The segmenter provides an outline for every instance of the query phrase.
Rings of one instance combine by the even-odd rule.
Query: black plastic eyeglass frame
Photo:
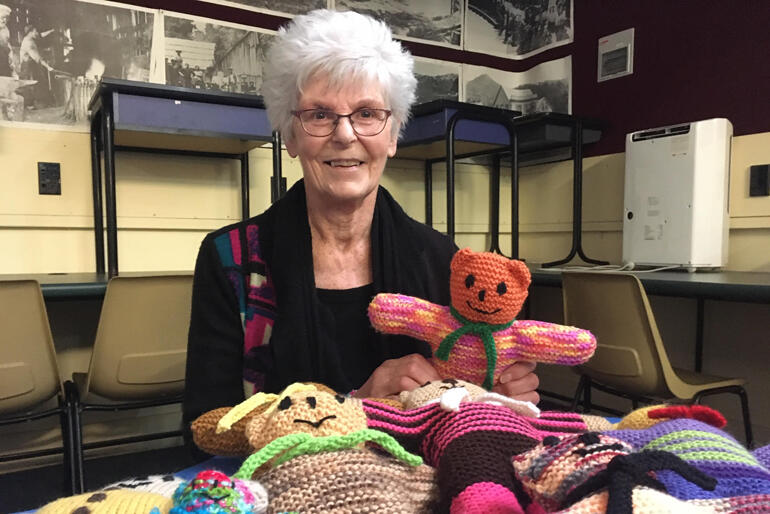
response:
[[[305,132],[312,137],[326,137],[332,134],[336,129],[341,118],[348,118],[352,129],[358,136],[367,137],[376,136],[382,132],[387,124],[387,121],[392,114],[392,111],[387,109],[371,108],[362,108],[347,114],[341,114],[331,111],[323,109],[308,109],[297,111],[291,111],[291,114],[295,116],[300,122],[300,124]],[[333,123],[331,130],[328,133],[321,135],[311,133],[305,126],[302,120],[301,115],[306,112],[315,112],[320,111],[335,115],[337,118]],[[351,117],[359,111],[376,111],[386,113],[385,119],[383,121],[380,130],[371,134],[363,134],[359,133]]]

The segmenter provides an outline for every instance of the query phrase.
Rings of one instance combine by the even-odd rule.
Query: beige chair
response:
[[[128,277],[118,276],[110,280],[107,286],[88,372],[72,374],[77,389],[73,402],[75,414],[74,446],[78,472],[78,485],[82,491],[84,485],[83,450],[181,435],[181,418],[179,430],[148,434],[82,444],[81,415],[83,411],[113,411],[134,409],[178,403],[182,401],[185,374],[187,339],[190,316],[192,285],[192,275],[164,275],[144,277]]]
[[[63,452],[68,495],[76,492],[75,479],[75,466],[73,456],[73,417],[64,394],[46,310],[39,284],[31,279],[30,280],[0,281],[0,426],[22,423],[53,416],[59,416],[63,444],[61,449],[57,448],[14,453],[0,457],[0,462],[48,455]],[[56,399],[56,407],[51,407],[53,397]]]
[[[734,393],[740,397],[747,446],[751,447],[753,440],[747,396],[744,387],[745,379],[720,377],[672,367],[660,335],[642,283],[632,273],[564,272],[562,278],[565,323],[590,330],[597,337],[597,349],[592,359],[576,369],[581,377],[573,402],[573,411],[582,397],[585,409],[591,409],[590,393],[591,387],[631,399],[636,407],[638,401],[653,402],[659,399],[699,403],[704,396],[722,393]]]

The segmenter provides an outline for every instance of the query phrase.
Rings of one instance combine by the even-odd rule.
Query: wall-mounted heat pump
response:
[[[623,262],[638,265],[663,266],[681,266],[693,271],[699,268],[721,268],[727,264],[729,219],[729,178],[732,125],[727,119],[719,118],[634,132],[626,136],[623,236]]]

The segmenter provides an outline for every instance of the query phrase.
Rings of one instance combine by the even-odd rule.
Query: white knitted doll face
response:
[[[443,394],[452,389],[460,388],[464,388],[468,393],[469,398],[474,398],[487,392],[482,388],[474,384],[462,380],[450,379],[445,379],[428,382],[411,391],[406,391],[402,392],[399,398],[405,409],[413,409],[425,405],[430,402],[439,400]]]
[[[292,433],[306,433],[317,436],[343,435],[361,430],[367,427],[365,414],[360,400],[317,390],[295,392],[279,397],[275,406],[252,420],[246,430],[246,436],[254,449],[258,450],[273,440]]]

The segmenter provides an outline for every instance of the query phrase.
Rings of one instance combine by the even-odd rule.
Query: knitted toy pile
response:
[[[451,306],[440,306],[421,299],[397,294],[377,294],[369,306],[369,318],[374,328],[382,333],[407,335],[429,343],[434,354],[434,365],[441,377],[460,379],[491,389],[504,369],[516,361],[522,360],[554,364],[573,365],[584,363],[592,356],[596,346],[595,337],[586,330],[545,322],[526,320],[515,320],[526,298],[530,280],[530,274],[525,264],[494,253],[475,252],[467,248],[457,252],[451,262],[450,279]]]

